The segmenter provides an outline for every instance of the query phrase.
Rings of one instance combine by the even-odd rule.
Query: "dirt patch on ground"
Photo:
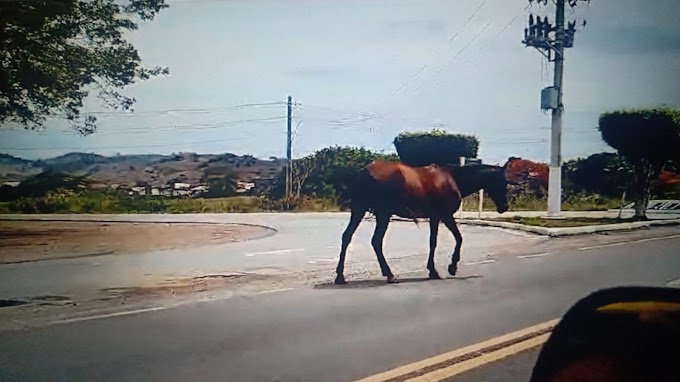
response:
[[[266,276],[254,274],[238,273],[230,273],[226,274],[210,274],[201,276],[168,280],[157,285],[109,288],[99,290],[104,293],[104,297],[99,298],[100,301],[111,300],[125,300],[143,297],[160,297],[177,296],[193,294],[205,292],[221,288],[237,288],[249,284],[267,281],[271,284],[274,280]]]
[[[163,250],[211,245],[243,241],[271,235],[274,230],[263,227],[234,224],[166,223],[81,222],[13,221],[0,221],[0,263],[14,263],[54,259],[101,255],[141,253],[154,250]]]

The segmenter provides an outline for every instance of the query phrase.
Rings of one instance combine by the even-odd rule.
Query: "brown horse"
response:
[[[376,220],[376,226],[372,242],[382,273],[387,279],[388,284],[399,282],[391,271],[385,259],[382,248],[383,240],[392,215],[411,219],[428,218],[430,225],[430,250],[427,265],[430,279],[440,279],[433,263],[439,225],[442,221],[456,239],[456,244],[448,270],[451,275],[456,275],[462,242],[462,237],[453,216],[460,206],[463,198],[483,188],[495,203],[498,213],[508,211],[506,167],[485,165],[463,166],[448,166],[432,165],[421,167],[412,167],[402,163],[382,161],[374,161],[360,171],[351,190],[351,219],[342,236],[342,245],[336,272],[335,284],[346,284],[343,273],[346,252],[354,233],[367,212],[374,213]]]

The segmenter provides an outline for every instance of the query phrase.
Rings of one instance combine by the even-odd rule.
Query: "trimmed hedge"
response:
[[[477,157],[479,142],[478,138],[472,135],[456,134],[449,133],[442,130],[434,129],[428,132],[406,132],[398,135],[393,142],[401,161],[407,164],[415,166],[425,166],[433,163],[440,164],[460,164],[460,157],[473,158]]]

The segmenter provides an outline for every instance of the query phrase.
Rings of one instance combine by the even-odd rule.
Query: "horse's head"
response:
[[[515,179],[507,175],[507,168],[512,159],[503,166],[494,166],[490,167],[489,172],[485,180],[484,188],[485,190],[496,206],[498,214],[506,212],[509,208],[507,195],[508,193],[508,185],[518,183]]]
[[[508,181],[505,176],[505,167],[495,167],[490,169],[488,174],[485,180],[484,189],[489,196],[493,201],[496,207],[498,213],[503,213],[509,210],[507,195],[507,189]]]

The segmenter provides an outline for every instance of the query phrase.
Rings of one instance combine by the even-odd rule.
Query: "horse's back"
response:
[[[367,166],[368,173],[370,174],[371,178],[378,182],[388,184],[402,188],[407,193],[416,197],[432,197],[440,193],[444,193],[457,192],[457,187],[450,173],[439,166],[431,165],[420,167],[414,167],[398,162],[378,161],[377,159]]]
[[[367,168],[368,172],[373,180],[387,187],[391,187],[400,189],[408,193],[417,194],[423,192],[423,186],[421,176],[418,169],[398,162],[379,161],[375,160]]]

